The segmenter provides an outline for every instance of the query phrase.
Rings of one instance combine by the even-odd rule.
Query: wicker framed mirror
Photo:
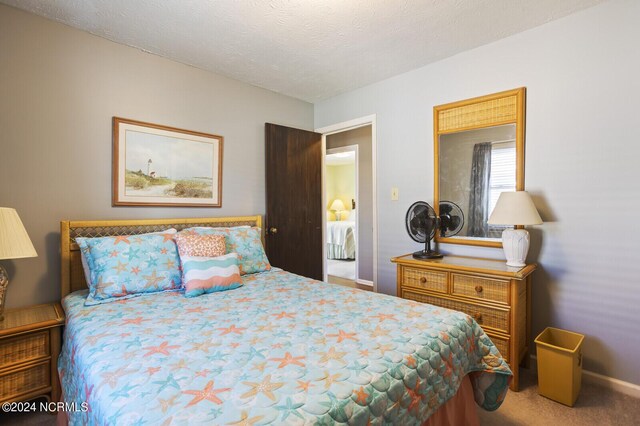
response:
[[[486,224],[500,192],[524,190],[525,122],[525,87],[434,107],[434,207],[438,215],[455,214],[458,218],[453,221],[456,226],[446,227],[445,221],[435,236],[436,242],[492,247],[502,247],[501,234],[504,228]]]

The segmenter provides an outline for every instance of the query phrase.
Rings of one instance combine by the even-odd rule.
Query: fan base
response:
[[[422,250],[413,253],[413,258],[418,259],[438,259],[443,257],[443,255],[438,252],[430,250],[428,251]]]

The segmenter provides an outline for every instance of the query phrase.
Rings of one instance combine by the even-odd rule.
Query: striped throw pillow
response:
[[[186,297],[196,297],[203,294],[233,289],[242,286],[242,281],[239,270],[237,253],[232,253],[217,257],[192,257],[186,256],[181,258],[183,274],[183,281]]]

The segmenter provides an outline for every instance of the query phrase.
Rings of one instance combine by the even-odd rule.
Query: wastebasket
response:
[[[580,391],[582,372],[582,346],[584,335],[556,328],[547,327],[535,340],[537,350],[538,382],[539,394],[568,406],[573,406]]]

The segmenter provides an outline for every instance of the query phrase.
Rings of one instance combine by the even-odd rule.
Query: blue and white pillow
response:
[[[147,293],[171,290],[177,290],[181,288],[180,261],[176,245],[173,238],[176,233],[176,229],[170,229],[161,233],[93,238],[75,238],[84,257],[89,271],[88,285],[91,290],[84,305],[94,305],[132,297]]]

